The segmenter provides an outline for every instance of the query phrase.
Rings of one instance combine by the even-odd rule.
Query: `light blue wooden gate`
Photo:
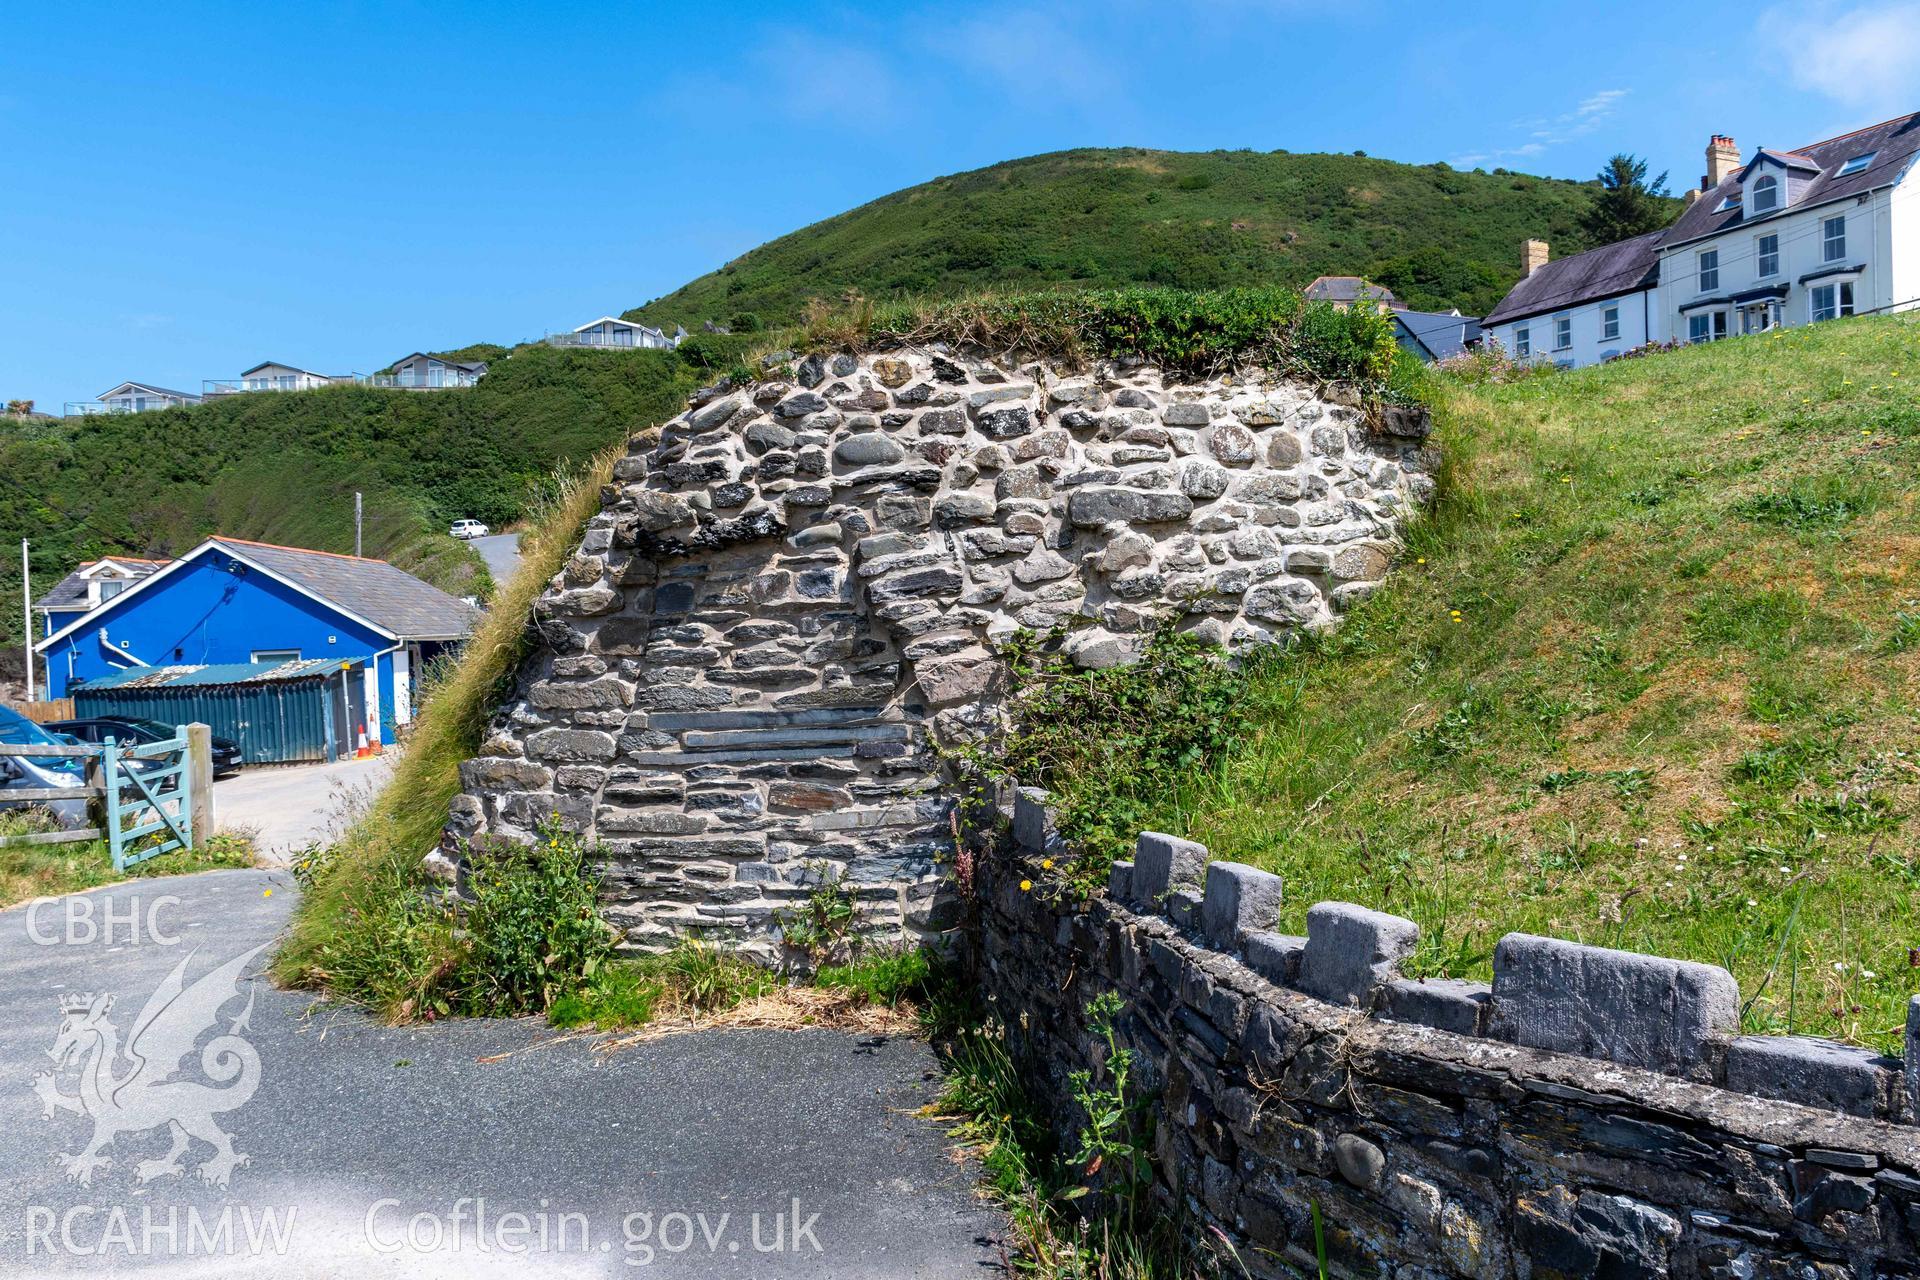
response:
[[[193,776],[188,738],[183,726],[172,740],[123,748],[110,736],[102,746],[102,771],[107,838],[116,872],[169,851],[194,848],[192,796]]]

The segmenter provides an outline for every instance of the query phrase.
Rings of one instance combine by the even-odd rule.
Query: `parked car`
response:
[[[7,792],[30,789],[79,787],[85,783],[85,760],[75,757],[0,756],[0,807],[10,808],[37,805],[51,811],[64,828],[88,826],[87,800],[83,797],[55,800],[7,800]],[[10,708],[0,707],[0,743],[19,746],[64,746],[68,743]]]
[[[51,733],[70,735],[83,743],[100,744],[112,736],[120,744],[142,745],[174,739],[179,727],[151,719],[115,716],[86,718],[51,722],[43,727]],[[211,761],[215,777],[238,773],[242,763],[241,747],[232,740],[216,735],[211,738]]]
[[[489,527],[480,521],[472,519],[459,519],[450,526],[450,535],[458,539],[467,540],[488,536],[490,532]]]

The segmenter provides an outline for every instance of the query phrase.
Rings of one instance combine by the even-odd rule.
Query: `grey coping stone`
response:
[[[1483,1035],[1492,992],[1490,985],[1455,979],[1403,979],[1386,983],[1383,999],[1383,1012],[1388,1018],[1470,1036]]]
[[[1132,899],[1134,863],[1129,860],[1117,860],[1110,866],[1108,886],[1109,896],[1120,903],[1130,903]]]
[[[1203,936],[1208,946],[1232,952],[1244,934],[1269,930],[1277,921],[1281,905],[1283,881],[1278,875],[1238,863],[1215,861],[1206,867],[1202,919]]]
[[[1889,1103],[1902,1063],[1867,1050],[1816,1038],[1792,1036],[1742,1036],[1731,1042],[1726,1059],[1726,1088],[1735,1091],[1836,1110],[1869,1118],[1881,1113]]]
[[[1920,1123],[1920,994],[1911,998],[1908,1008],[1905,1035],[1905,1118],[1911,1123]]]
[[[1722,968],[1516,933],[1501,938],[1494,955],[1494,1000],[1489,1034],[1531,1048],[1593,1057],[1660,1072],[1683,1073],[1705,1062],[1710,1041],[1738,1030],[1740,992],[1732,976]]]
[[[927,822],[933,816],[917,805],[897,805],[878,808],[836,810],[812,815],[807,824],[810,829],[817,831],[865,829],[875,827],[908,825]]]
[[[1412,921],[1349,903],[1323,902],[1308,909],[1308,941],[1302,959],[1300,986],[1309,993],[1336,1004],[1371,1008],[1375,989],[1397,976],[1399,962],[1412,952],[1418,937],[1418,926]]]
[[[1134,865],[1133,890],[1135,904],[1144,909],[1157,910],[1171,888],[1199,884],[1209,857],[1205,845],[1161,833],[1143,832],[1137,837]]]
[[[1242,954],[1248,966],[1261,976],[1278,985],[1291,986],[1297,983],[1303,954],[1307,943],[1307,938],[1271,932],[1255,932],[1245,936],[1242,943]]]
[[[1014,839],[1019,847],[1030,852],[1043,852],[1047,845],[1047,830],[1051,824],[1048,809],[1051,797],[1043,788],[1019,787],[1015,793],[1012,824]]]
[[[1176,888],[1167,895],[1166,914],[1169,921],[1181,930],[1192,930],[1198,925],[1203,901],[1201,894],[1189,888]]]
[[[701,751],[696,754],[679,751],[639,752],[624,758],[625,763],[643,767],[666,768],[684,768],[696,764],[740,763],[779,760],[845,758],[853,756],[855,748],[850,745],[807,745],[775,749]]]

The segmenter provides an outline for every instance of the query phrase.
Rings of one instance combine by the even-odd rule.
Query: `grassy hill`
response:
[[[558,467],[570,468],[609,443],[680,410],[688,393],[713,374],[674,352],[563,351],[532,344],[494,362],[488,376],[472,389],[420,392],[348,386],[305,392],[240,394],[193,407],[137,415],[84,417],[0,428],[0,538],[33,540],[37,586],[42,590],[79,560],[109,551],[174,555],[214,531],[341,552],[353,548],[353,493],[366,494],[366,553],[387,558],[451,591],[467,593],[485,585],[479,559],[444,532],[451,519],[468,515],[497,525],[519,517]],[[0,631],[17,639],[20,620],[18,576],[8,576],[0,593]]]
[[[1494,941],[1514,929],[1722,964],[1740,978],[1749,1029],[1814,1033],[1897,1047],[1920,959],[1920,577],[1920,320],[1865,317],[1503,384],[1440,383],[1437,392],[1450,473],[1437,514],[1418,525],[1390,583],[1328,638],[1260,666],[1250,684],[1251,732],[1217,773],[1197,773],[1153,795],[1153,821],[1285,876],[1290,930],[1318,899],[1350,900],[1408,915],[1424,926],[1419,972],[1485,978]]]
[[[1530,235],[1548,238],[1557,254],[1585,248],[1577,222],[1598,189],[1592,184],[1504,172],[1457,171],[1444,164],[1415,166],[1361,156],[1240,151],[1189,153],[1126,148],[1073,150],[1016,160],[910,187],[770,242],[627,315],[654,323],[721,321],[749,312],[767,326],[791,323],[809,297],[836,299],[850,288],[876,299],[1055,284],[1093,285],[1158,284],[1194,289],[1271,284],[1301,287],[1320,274],[1369,274],[1415,305],[1485,314],[1519,276],[1519,242]]]

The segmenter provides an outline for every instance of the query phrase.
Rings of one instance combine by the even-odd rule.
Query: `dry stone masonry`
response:
[[[1125,1005],[1120,1038],[1136,1051],[1154,1107],[1158,1197],[1198,1233],[1217,1227],[1255,1277],[1314,1274],[1312,1205],[1320,1205],[1335,1274],[1486,1280],[1605,1276],[1807,1280],[1920,1275],[1920,997],[1909,1018],[1906,1062],[1808,1037],[1738,1036],[1739,990],[1724,969],[1514,934],[1497,946],[1492,985],[1401,976],[1419,938],[1415,923],[1348,903],[1313,905],[1304,939],[1275,932],[1283,885],[1269,872],[1215,860],[1201,844],[1143,833],[1132,861],[1115,864],[1107,896],[1082,903],[1019,887],[1058,844],[1040,791],[1014,798],[1011,852],[981,864],[977,969],[1033,1086],[1067,1133],[1078,1127],[1068,1075],[1097,1066],[1105,1044],[1087,1029],[1087,1003],[1111,992]]]
[[[855,884],[874,929],[914,936],[950,923],[936,894],[937,860],[953,846],[949,803],[936,794],[935,746],[992,726],[1001,670],[991,646],[1020,630],[1074,624],[1069,652],[1090,668],[1127,661],[1163,617],[1235,650],[1328,623],[1383,579],[1404,517],[1432,488],[1424,412],[1392,408],[1368,418],[1344,398],[1253,374],[1175,386],[1147,365],[1108,365],[1076,374],[1037,364],[1013,369],[936,348],[875,355],[807,356],[786,380],[702,392],[685,415],[631,444],[577,553],[539,602],[544,642],[464,779],[448,833],[451,850],[480,835],[522,839],[549,813],[595,839],[609,855],[610,914],[637,946],[659,945],[695,928],[771,953],[778,911],[829,868]]]

